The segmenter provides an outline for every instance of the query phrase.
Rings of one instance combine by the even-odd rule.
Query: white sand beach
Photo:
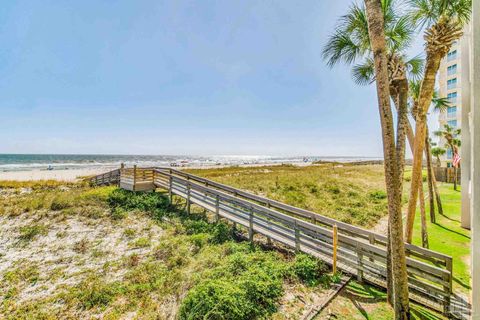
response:
[[[71,169],[47,170],[40,170],[10,171],[0,172],[0,181],[4,180],[25,181],[52,180],[65,181],[78,181],[81,177],[91,176],[107,172],[119,167],[99,167],[97,168]],[[229,167],[232,165],[220,165],[208,166],[202,165],[204,166],[197,166],[175,167],[175,169],[201,169],[222,168]],[[236,165],[239,167],[254,167],[275,166],[282,165],[282,163],[264,163],[260,164],[248,164]],[[292,164],[298,166],[305,166],[312,165],[311,161],[303,163],[298,163]]]
[[[71,181],[76,181],[82,177],[94,175],[109,171],[114,168],[88,168],[86,169],[79,169],[57,170],[40,170],[18,171],[14,171],[0,172],[0,180],[30,181],[31,180],[48,180]]]

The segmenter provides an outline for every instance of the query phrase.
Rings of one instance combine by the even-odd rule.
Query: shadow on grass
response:
[[[350,282],[344,291],[344,296],[349,299],[358,311],[366,319],[374,319],[361,304],[370,304],[387,303],[387,296],[385,292],[373,286],[362,283],[354,282]],[[445,319],[430,310],[421,306],[411,303],[410,302],[411,316],[411,320],[440,320]]]
[[[470,240],[470,236],[468,236],[460,232],[456,231],[453,230],[442,225],[438,223],[433,223],[437,226],[449,232],[454,233],[461,236],[466,238]]]
[[[439,213],[439,215],[440,215],[448,220],[459,223],[461,223],[461,221],[457,219],[454,219],[448,216],[443,213]]]
[[[453,276],[453,281],[454,281],[461,286],[465,288],[470,290],[471,289],[470,285],[459,280],[457,277]]]

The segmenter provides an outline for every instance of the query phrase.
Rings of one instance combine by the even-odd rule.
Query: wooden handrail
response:
[[[91,178],[104,184],[114,181],[134,185],[130,190],[136,190],[135,183],[151,184],[154,188],[158,187],[167,189],[171,200],[174,194],[187,199],[187,209],[189,213],[192,203],[214,213],[216,220],[223,218],[248,229],[248,238],[253,241],[253,233],[260,233],[270,239],[278,241],[296,250],[312,254],[328,262],[332,262],[334,246],[334,225],[338,231],[335,238],[337,242],[336,261],[338,268],[356,275],[360,279],[382,286],[386,286],[386,266],[387,252],[385,236],[306,210],[263,197],[207,179],[175,169],[158,167],[140,168],[135,166],[133,170],[125,168]],[[407,269],[412,300],[437,308],[443,308],[444,313],[448,312],[452,290],[452,258],[444,254],[409,244],[406,246],[407,256]]]

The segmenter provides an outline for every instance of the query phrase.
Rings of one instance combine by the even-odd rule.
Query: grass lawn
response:
[[[436,218],[437,222],[433,225],[429,220],[429,209],[427,200],[427,229],[429,241],[429,249],[443,253],[453,257],[453,271],[454,275],[453,288],[455,292],[460,292],[467,294],[470,289],[470,273],[469,269],[470,253],[470,231],[461,227],[461,197],[460,186],[458,191],[453,190],[453,184],[439,183],[439,190],[441,194],[444,216],[437,214]],[[421,230],[420,213],[417,212],[414,228],[413,243],[417,245],[421,246]]]

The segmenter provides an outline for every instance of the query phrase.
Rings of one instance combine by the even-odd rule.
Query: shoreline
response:
[[[116,166],[106,166],[104,167],[73,169],[65,169],[49,170],[41,169],[17,171],[0,171],[0,181],[30,181],[51,180],[71,182],[79,181],[83,177],[96,175],[110,171],[119,168]],[[365,160],[365,161],[346,162],[334,161],[303,162],[299,163],[259,163],[255,164],[221,165],[208,165],[194,166],[174,167],[172,168],[182,170],[195,169],[219,169],[233,167],[263,167],[287,165],[291,165],[301,167],[330,164],[345,165],[371,165],[382,164],[378,161]]]

